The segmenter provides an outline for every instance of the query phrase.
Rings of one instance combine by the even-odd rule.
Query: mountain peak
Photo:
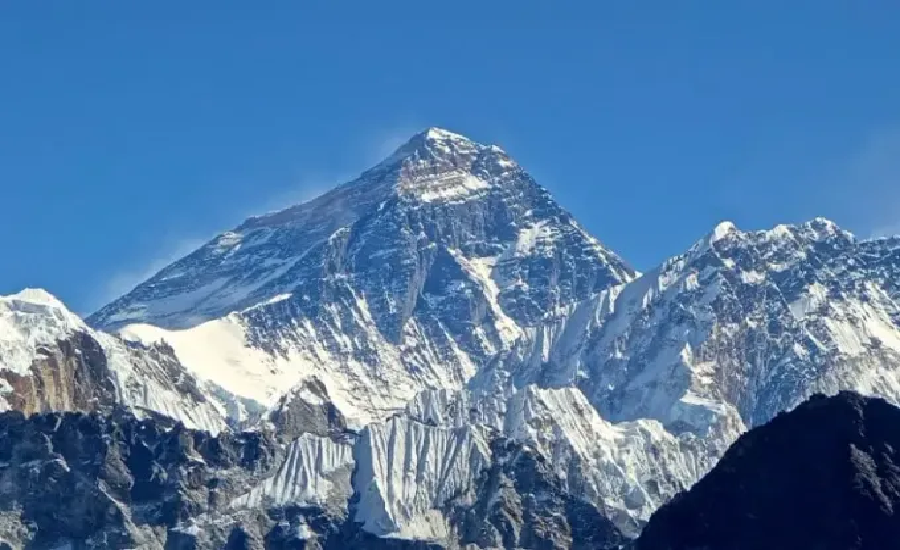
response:
[[[61,301],[46,290],[38,288],[25,288],[17,293],[0,297],[0,301],[13,301],[26,302],[57,307],[64,307]]]
[[[715,242],[726,238],[731,234],[740,232],[734,223],[729,221],[721,221],[713,230],[709,236],[709,242]]]
[[[473,142],[470,139],[460,134],[438,127],[430,127],[419,134],[423,136],[425,140],[438,141],[454,141]]]
[[[484,152],[503,153],[502,149],[495,145],[488,145],[477,142],[461,134],[437,127],[429,127],[414,135],[386,159],[379,164],[376,169],[395,165],[401,162],[418,161],[431,162],[452,159],[471,159]]]

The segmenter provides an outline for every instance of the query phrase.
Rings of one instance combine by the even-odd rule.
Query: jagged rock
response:
[[[347,430],[347,422],[343,415],[329,398],[327,390],[323,383],[316,377],[309,377],[290,390],[280,398],[269,414],[269,420],[274,426],[280,436],[290,441],[306,433],[322,436],[339,434]]]
[[[364,510],[366,493],[353,492],[349,485],[352,463],[346,463],[343,473],[329,478],[336,485],[343,474],[344,487],[335,487],[329,496],[346,502],[306,498],[308,505],[297,505],[298,498],[277,498],[278,479],[303,458],[283,451],[277,439],[260,432],[237,434],[226,431],[215,437],[177,425],[166,427],[116,408],[108,413],[42,413],[27,417],[19,412],[0,413],[0,538],[17,548],[47,550],[68,544],[75,548],[217,549],[242,550],[305,548],[337,549],[350,547],[396,549],[484,547],[491,533],[503,534],[493,542],[504,548],[614,548],[623,538],[616,528],[593,507],[568,494],[551,465],[542,456],[511,441],[495,440],[487,447],[472,480],[461,479],[445,493],[435,492],[426,506],[411,517],[434,517],[448,531],[429,540],[387,531],[380,536],[364,527],[372,509]],[[456,447],[467,445],[468,436],[422,425],[419,429],[431,433],[422,448],[411,449],[425,460],[455,461],[451,455],[433,451],[440,437],[457,438]],[[357,487],[379,487],[386,492],[395,490],[381,476],[398,472],[397,464],[388,464],[385,473],[370,472],[358,467],[353,477],[368,476],[369,483],[358,482]],[[352,453],[360,458],[371,451],[371,442]],[[385,441],[373,433],[371,441]],[[255,492],[260,498],[244,497]]]
[[[279,451],[275,443],[258,433],[212,437],[208,433],[189,430],[178,424],[167,430],[152,420],[140,420],[120,409],[106,413],[43,413],[27,417],[19,412],[0,413],[0,502],[7,521],[0,523],[0,537],[21,548],[53,548],[70,542],[78,548],[142,548],[185,547],[190,537],[177,529],[186,522],[215,511],[228,510],[233,496],[247,490],[247,484],[273,466]],[[169,531],[175,530],[172,542],[167,542]]]

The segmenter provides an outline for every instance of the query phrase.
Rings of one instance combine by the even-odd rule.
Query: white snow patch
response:
[[[788,305],[793,316],[800,320],[810,313],[815,311],[826,302],[828,294],[827,288],[819,282],[815,282],[809,286],[804,294],[797,300]]]
[[[271,505],[280,505],[293,504],[304,506],[323,506],[329,503],[343,505],[350,496],[351,490],[349,482],[354,462],[351,444],[309,434],[303,434],[289,445],[284,461],[273,476],[265,480],[249,493],[238,498],[231,504],[235,507],[257,507],[262,504]]]
[[[103,350],[118,393],[118,399],[123,405],[133,407],[139,415],[141,409],[153,410],[183,422],[189,427],[203,429],[216,433],[225,427],[225,422],[212,400],[197,403],[190,397],[175,391],[175,381],[170,379],[171,373],[165,365],[159,363],[155,355],[140,349],[133,349],[114,336],[91,329],[76,315],[68,310],[61,302],[43,290],[27,289],[17,294],[0,297],[0,369],[11,370],[23,375],[31,375],[30,369],[40,348],[56,346],[58,341],[71,337],[76,331],[85,333],[98,342]]]
[[[515,246],[515,252],[516,256],[527,256],[533,254],[535,250],[543,243],[552,239],[553,235],[553,230],[547,221],[540,221],[530,226],[520,229]]]
[[[739,231],[733,223],[729,221],[723,221],[716,226],[711,234],[709,239],[710,243],[716,242],[725,238],[734,233]]]
[[[477,477],[490,463],[490,448],[483,438],[473,427],[453,428],[432,427],[403,417],[397,417],[383,424],[374,424],[364,430],[356,450],[357,469],[354,475],[354,486],[360,496],[355,520],[363,524],[365,530],[380,536],[425,540],[444,539],[448,534],[448,524],[437,509],[451,499],[474,498],[469,493]]]
[[[750,270],[752,271],[742,271],[740,275],[742,282],[748,284],[754,284],[762,282],[766,280],[766,274],[761,272]]]
[[[461,199],[465,199],[491,187],[490,183],[470,174],[451,173],[437,177],[425,179],[418,179],[411,183],[405,185],[401,184],[400,189],[402,193],[415,195],[421,202],[448,201],[457,201]]]
[[[58,340],[68,338],[73,332],[89,330],[83,321],[63,305],[60,301],[44,290],[36,289],[26,289],[18,293],[0,297],[0,369],[10,370],[20,374],[28,374],[35,357],[36,349],[42,346],[53,346]]]
[[[227,391],[265,405],[271,405],[283,393],[299,381],[304,373],[303,365],[284,357],[271,355],[265,351],[246,345],[246,327],[237,315],[230,315],[221,319],[210,321],[189,329],[169,330],[146,324],[133,324],[122,327],[119,332],[123,338],[147,343],[164,341],[174,349],[179,360],[197,376],[215,383]]]

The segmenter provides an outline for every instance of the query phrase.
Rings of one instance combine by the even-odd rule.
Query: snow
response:
[[[430,127],[425,132],[425,139],[432,140],[443,141],[447,140],[451,141],[468,142],[468,138],[460,134],[452,132],[448,130],[436,127]]]
[[[401,194],[412,196],[425,203],[440,201],[445,202],[473,198],[480,191],[490,189],[491,185],[485,181],[470,174],[451,173],[430,179],[417,180],[412,184],[400,185]]]
[[[292,293],[286,293],[282,294],[279,294],[247,308],[243,311],[248,311],[256,309],[280,302],[288,300],[292,297]]]
[[[691,444],[691,436],[680,437],[669,433],[659,422],[644,420],[614,424],[603,420],[581,391],[575,388],[546,389],[530,385],[498,394],[473,391],[430,390],[421,393],[407,408],[408,417],[440,426],[457,427],[484,425],[536,450],[553,461],[558,471],[587,498],[637,522],[646,520],[657,507],[681,488],[689,485],[712,466],[712,461]],[[738,436],[739,428],[728,430],[729,442]],[[660,495],[649,488],[652,483],[663,490]],[[723,452],[727,442],[718,450]]]
[[[734,233],[738,233],[739,231],[733,223],[729,221],[724,221],[716,225],[709,238],[710,244],[724,239]]]
[[[474,371],[466,354],[456,348],[460,370],[456,374],[445,367],[429,371],[423,366],[417,371],[410,370],[404,362],[420,359],[414,346],[397,347],[387,342],[377,329],[365,300],[358,296],[349,304],[328,309],[329,322],[317,326],[307,319],[297,319],[290,333],[281,335],[290,345],[281,353],[273,353],[248,343],[248,325],[244,317],[234,314],[184,330],[169,330],[145,324],[127,325],[119,330],[123,338],[149,343],[164,341],[172,347],[181,362],[193,373],[235,395],[271,408],[287,391],[302,385],[305,379],[315,375],[325,386],[330,400],[355,427],[361,427],[403,408],[404,404],[426,385],[459,387]],[[354,356],[353,349],[371,349],[383,369],[374,370],[361,358]],[[430,361],[434,366],[444,361],[435,355]],[[410,340],[421,346],[422,338],[419,334]],[[352,324],[345,324],[345,312],[351,316]],[[412,322],[406,330],[416,332],[417,326]]]
[[[554,204],[513,203],[514,220],[496,233],[481,235],[487,220],[476,201],[490,196],[490,207],[531,192],[499,148],[482,146],[444,129],[427,129],[374,170],[309,204],[247,222],[267,228],[265,252],[242,230],[224,234],[214,246],[227,261],[187,262],[172,272],[203,282],[200,291],[187,284],[156,295],[133,295],[109,311],[109,319],[130,321],[121,333],[145,343],[164,339],[193,374],[241,397],[270,406],[287,392],[315,404],[330,400],[361,432],[354,443],[307,435],[290,444],[286,462],[264,484],[235,502],[240,507],[271,500],[348,506],[347,471],[359,496],[355,519],[368,531],[387,538],[442,539],[448,535],[448,520],[440,511],[450,500],[470,498],[474,480],[491,461],[487,436],[493,429],[544,454],[576,496],[612,511],[618,524],[637,525],[660,504],[698,479],[742,431],[801,400],[812,389],[858,388],[900,398],[898,304],[864,265],[851,240],[827,219],[743,234],[732,222],[721,222],[691,249],[632,281],[629,270],[617,267],[613,286],[543,309],[526,322],[515,311],[529,299],[510,305],[507,292],[536,286],[527,276],[531,258],[569,261],[567,236],[593,261],[614,264],[615,257],[577,226],[540,213]],[[463,270],[442,283],[449,294],[421,290],[433,252],[446,250]],[[383,266],[415,273],[394,288],[367,268],[374,257]],[[455,311],[452,292],[468,292],[473,311]],[[312,392],[303,383],[319,378],[328,395]],[[359,242],[385,243],[354,255]],[[555,294],[563,289],[562,283],[543,290]],[[402,265],[383,265],[402,256]]]
[[[18,293],[0,297],[0,369],[13,371],[19,374],[28,374],[34,359],[36,349],[42,346],[53,345],[59,340],[67,338],[74,332],[88,329],[82,320],[68,310],[60,301],[44,290],[36,289],[26,289]]]
[[[254,508],[264,503],[271,505],[282,505],[293,504],[303,506],[311,506],[344,505],[350,496],[351,490],[349,482],[354,465],[353,448],[349,442],[340,442],[310,434],[303,434],[289,445],[284,461],[272,477],[268,478],[250,492],[234,501],[232,505],[239,508],[246,507]]]
[[[828,294],[827,288],[818,281],[809,286],[806,292],[800,298],[789,305],[789,309],[795,318],[801,319],[809,314],[814,312],[826,302]]]
[[[69,338],[76,332],[86,333],[99,343],[106,357],[106,365],[110,369],[121,404],[132,407],[139,415],[144,409],[155,411],[184,422],[186,426],[217,432],[225,428],[225,422],[216,405],[210,400],[198,403],[188,396],[175,390],[168,367],[159,363],[158,357],[141,349],[131,348],[114,336],[89,328],[79,317],[67,309],[63,303],[44,290],[27,289],[16,294],[0,297],[0,369],[13,371],[21,375],[30,376],[32,365],[40,348],[56,346],[58,341]]]
[[[354,486],[360,496],[355,519],[365,530],[378,535],[409,539],[429,540],[442,539],[448,535],[447,526],[437,508],[453,499],[464,498],[483,469],[490,465],[490,452],[487,441],[472,427],[454,428],[433,427],[402,417],[397,417],[383,424],[374,424],[364,430],[359,444],[355,450],[357,469],[354,475]]]
[[[773,229],[765,231],[764,234],[766,239],[775,240],[782,240],[786,239],[793,238],[792,226],[784,224],[778,224]]]
[[[755,284],[766,281],[766,274],[756,271],[741,271],[740,276],[743,283],[750,284]]]
[[[508,316],[499,303],[500,290],[494,277],[494,269],[498,261],[498,257],[484,257],[467,259],[460,250],[450,249],[450,253],[462,267],[480,286],[484,293],[493,316],[496,328],[506,350],[515,341],[522,336],[522,329]]]
[[[528,227],[520,229],[515,247],[515,254],[518,256],[525,256],[532,255],[542,242],[552,240],[553,234],[553,230],[547,221],[543,220]]]
[[[231,315],[224,318],[206,322],[190,329],[169,330],[146,324],[133,324],[122,327],[119,332],[120,336],[126,339],[150,344],[162,341],[173,347],[180,361],[192,372],[203,379],[211,381],[234,395],[253,400],[264,405],[272,405],[284,391],[299,382],[305,372],[304,365],[294,357],[279,357],[247,345],[246,326],[237,315]]]

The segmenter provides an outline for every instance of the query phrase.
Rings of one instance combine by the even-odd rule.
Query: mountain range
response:
[[[815,395],[850,390],[900,403],[900,238],[861,240],[825,219],[749,232],[723,221],[684,252],[641,274],[590,234],[502,149],[433,127],[413,137],[379,165],[312,201],[246,221],[175,262],[83,321],[45,291],[30,289],[0,299],[0,410],[9,409],[0,422],[13,446],[0,461],[0,538],[15,548],[511,548],[619,548],[638,535],[656,510],[703,479],[738,438]],[[72,505],[72,521],[55,523],[50,501],[35,502],[32,492],[51,498],[66,487],[88,492]]]

